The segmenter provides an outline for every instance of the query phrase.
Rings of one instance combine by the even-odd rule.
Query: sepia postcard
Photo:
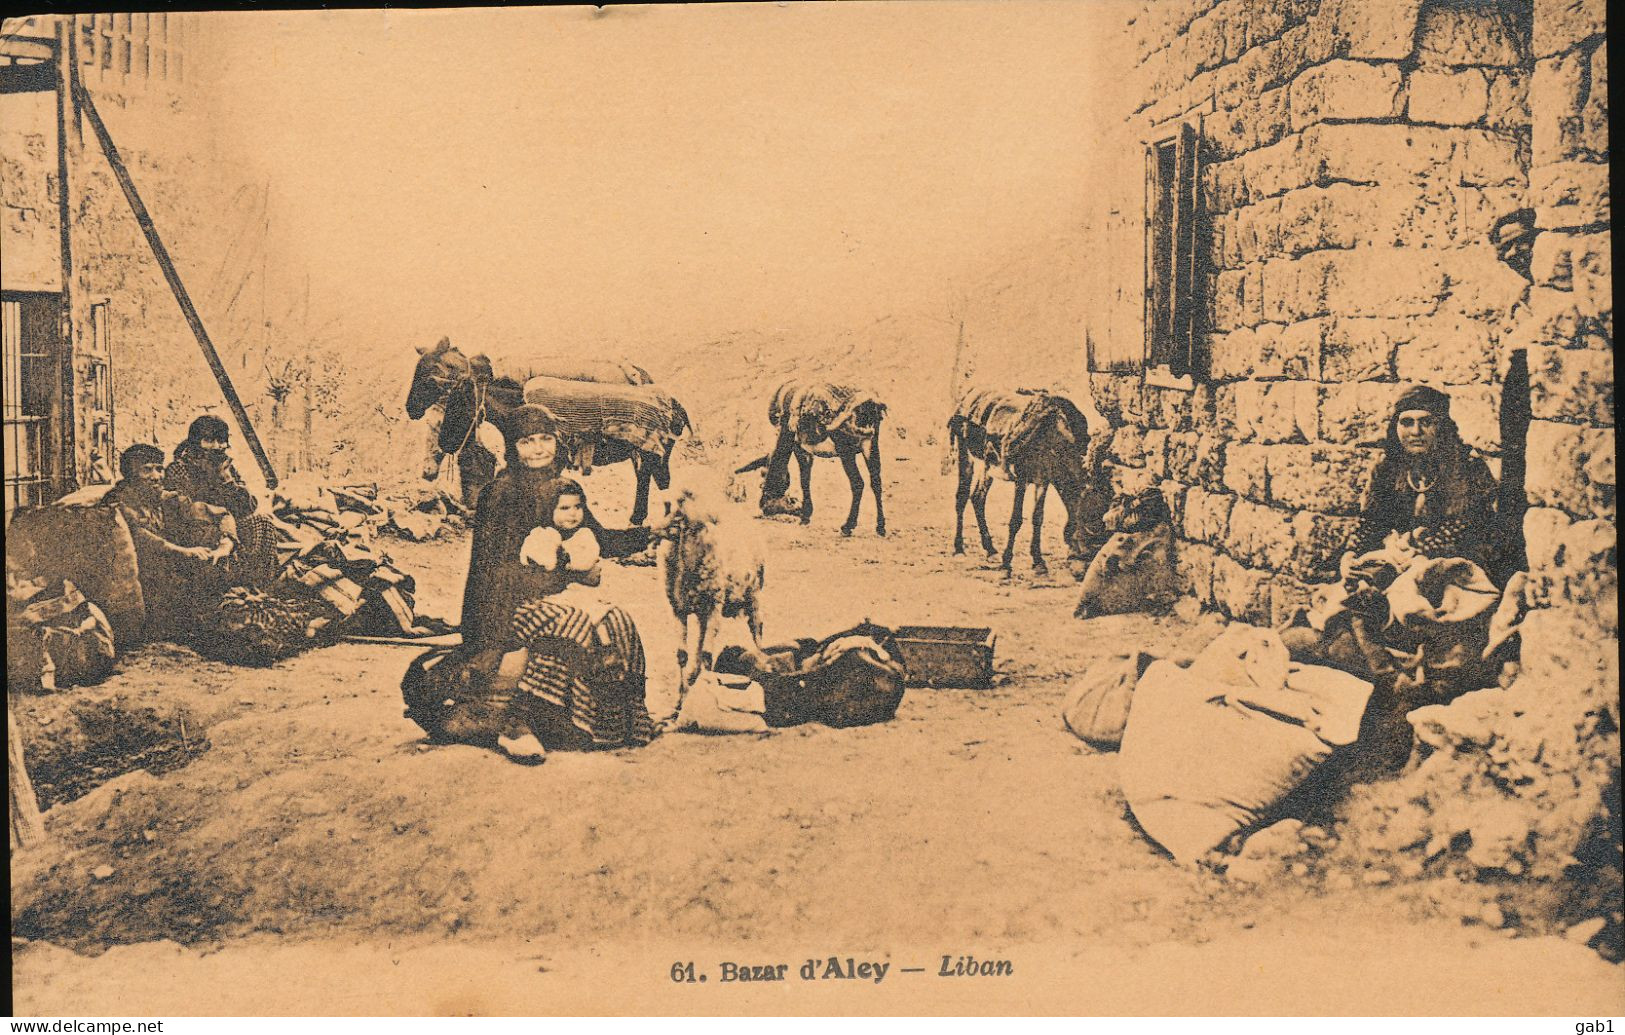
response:
[[[6,19],[0,41],[0,175],[12,996],[22,1017],[744,1015],[1611,1016],[1625,1014],[1607,35],[1603,0],[945,0],[51,14]]]

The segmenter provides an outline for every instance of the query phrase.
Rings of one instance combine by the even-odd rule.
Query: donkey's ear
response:
[[[416,346],[415,350],[420,356],[427,355],[430,349],[426,346]]]
[[[436,354],[443,353],[451,348],[451,343],[448,337],[442,337],[432,351]]]

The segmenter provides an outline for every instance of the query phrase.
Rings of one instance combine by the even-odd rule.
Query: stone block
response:
[[[1209,376],[1216,381],[1231,381],[1251,377],[1257,365],[1257,333],[1255,329],[1243,327],[1211,336]],[[1260,325],[1266,329],[1274,325]]]
[[[1249,566],[1279,571],[1291,565],[1295,544],[1291,513],[1240,498],[1235,501],[1230,513],[1226,549]]]
[[[1589,88],[1581,114],[1578,143],[1587,152],[1594,154],[1607,154],[1609,150],[1609,121],[1607,59],[1607,47],[1599,44],[1591,53],[1590,60]]]
[[[1526,474],[1526,491],[1531,504],[1560,508],[1577,517],[1613,518],[1615,502],[1614,437],[1612,429],[1593,429],[1535,419],[1530,424],[1527,441],[1527,455],[1531,458]]]
[[[1248,381],[1237,384],[1237,421],[1241,439],[1263,443],[1302,442],[1313,440],[1317,436],[1318,424],[1315,387],[1312,383],[1291,381],[1271,382]]]
[[[1215,158],[1222,161],[1279,142],[1291,128],[1287,89],[1277,88],[1250,99],[1231,109],[1214,113],[1204,121],[1204,134]]]
[[[1340,55],[1359,60],[1399,60],[1411,57],[1415,47],[1421,0],[1399,0],[1375,5],[1366,0],[1325,0],[1319,16],[1334,28],[1340,37],[1336,51]]]
[[[1423,11],[1417,33],[1417,59],[1425,66],[1515,66],[1521,61],[1521,47],[1511,28],[1511,21],[1490,5],[1431,4]]]
[[[1498,70],[1487,73],[1488,91],[1484,121],[1485,128],[1504,133],[1527,131],[1531,125],[1531,116],[1529,108],[1529,80],[1526,74],[1518,70]]]
[[[1249,326],[1249,315],[1246,309],[1245,285],[1246,275],[1243,270],[1225,270],[1218,273],[1214,280],[1211,308],[1211,324],[1214,331],[1224,334]]]
[[[1606,233],[1573,234],[1553,231],[1540,233],[1535,240],[1530,272],[1536,285],[1571,292],[1576,296],[1575,305],[1585,312],[1612,312],[1610,235]]]
[[[1144,470],[1159,481],[1167,477],[1167,442],[1170,433],[1164,429],[1154,428],[1145,431],[1142,438],[1142,459]]]
[[[1561,347],[1536,345],[1528,349],[1531,407],[1534,418],[1611,427],[1615,421],[1613,403],[1615,367],[1612,352],[1598,349],[1570,349]]]
[[[1456,424],[1462,440],[1467,446],[1486,454],[1499,454],[1501,449],[1500,422],[1500,389],[1498,385],[1454,386],[1448,392],[1451,398],[1451,415]]]
[[[1488,382],[1494,377],[1496,362],[1496,343],[1487,322],[1455,314],[1442,314],[1419,329],[1414,341],[1396,350],[1395,368],[1398,379],[1440,385],[1462,385]]]
[[[1393,402],[1409,385],[1395,383],[1367,381],[1325,385],[1320,388],[1320,412],[1319,427],[1323,441],[1346,446],[1379,444],[1385,439]]]
[[[1298,616],[1310,610],[1313,604],[1313,587],[1291,576],[1279,575],[1270,581],[1270,625],[1274,628],[1282,628],[1294,621]]]
[[[1226,490],[1260,503],[1266,502],[1270,499],[1268,465],[1269,447],[1253,444],[1231,444],[1226,448],[1223,485]]]
[[[1503,321],[1528,290],[1528,282],[1498,258],[1493,247],[1486,240],[1457,248],[1441,263],[1441,271],[1448,276],[1447,311],[1495,321]],[[1541,238],[1548,235],[1542,234],[1536,237],[1536,250],[1538,254]]]
[[[1371,242],[1369,229],[1385,209],[1393,207],[1392,199],[1376,188],[1344,183],[1336,183],[1322,187],[1306,187],[1289,193],[1281,199],[1279,214],[1272,225],[1269,254],[1296,256],[1323,249],[1344,249]]]
[[[1175,565],[1182,585],[1205,607],[1214,602],[1213,587],[1213,568],[1220,553],[1211,547],[1193,543],[1181,542],[1176,550]]]
[[[1605,0],[1535,0],[1533,23],[1533,51],[1536,58],[1546,58],[1574,48],[1583,43],[1603,35],[1606,31]]]
[[[1110,455],[1123,465],[1140,468],[1145,466],[1144,430],[1132,424],[1126,424],[1113,431],[1110,449]]]
[[[1532,144],[1533,164],[1542,165],[1574,159],[1596,161],[1607,161],[1606,126],[1602,127],[1601,147],[1596,146],[1595,133],[1588,134],[1584,113],[1591,98],[1592,57],[1585,52],[1577,51],[1537,61],[1530,84],[1528,100],[1532,119]]]
[[[1358,123],[1316,126],[1301,136],[1303,150],[1313,156],[1314,182],[1322,185],[1341,182],[1386,186],[1390,189],[1399,184],[1423,181],[1449,175],[1458,131],[1432,126],[1419,126],[1401,123],[1377,124]]]
[[[1526,559],[1530,573],[1545,575],[1555,574],[1563,551],[1563,537],[1575,520],[1562,510],[1545,507],[1534,506],[1526,510],[1523,521],[1523,534],[1526,545]]]
[[[1543,229],[1580,229],[1608,223],[1611,214],[1609,166],[1601,163],[1571,161],[1536,167],[1531,170],[1529,198],[1536,211],[1537,226]]]
[[[1361,61],[1335,60],[1304,71],[1292,83],[1290,89],[1290,112],[1292,129],[1299,131],[1319,122],[1392,118],[1400,114],[1403,76],[1396,63],[1375,64]]]
[[[1213,387],[1213,409],[1212,430],[1226,441],[1240,440],[1242,433],[1238,419],[1239,408],[1238,401],[1238,386],[1234,384],[1218,384]]]
[[[1528,340],[1563,345],[1567,347],[1592,347],[1591,342],[1600,340],[1599,347],[1612,348],[1612,306],[1610,301],[1606,309],[1598,311],[1582,308],[1572,292],[1537,286],[1530,291],[1528,303],[1528,321],[1532,328],[1528,333]]]
[[[1198,438],[1197,453],[1197,479],[1202,486],[1209,491],[1215,492],[1222,491],[1224,484],[1225,455],[1227,443],[1225,439],[1215,434],[1200,434]]]
[[[1170,432],[1166,442],[1165,465],[1168,478],[1189,485],[1199,482],[1198,459],[1198,447],[1199,437],[1194,431]]]
[[[1257,358],[1254,376],[1258,378],[1300,380],[1313,380],[1318,377],[1321,342],[1328,319],[1305,320],[1283,327],[1272,325],[1260,325],[1257,336]]]
[[[1416,323],[1408,319],[1334,317],[1327,320],[1321,341],[1320,376],[1328,381],[1390,380],[1394,377],[1393,364],[1396,350],[1414,338]]]
[[[1296,576],[1313,581],[1328,581],[1337,575],[1338,560],[1346,550],[1361,522],[1359,517],[1330,515],[1304,511],[1293,517],[1293,536],[1296,547],[1290,569]]]
[[[1327,445],[1275,447],[1269,454],[1267,473],[1269,497],[1275,503],[1294,510],[1312,510],[1324,514],[1348,516],[1359,512],[1371,471],[1381,454],[1379,449]]]
[[[1408,101],[1406,115],[1410,122],[1454,126],[1468,126],[1481,122],[1485,117],[1488,105],[1488,79],[1480,68],[1449,70],[1418,68],[1410,73],[1408,81]]]
[[[1271,574],[1246,567],[1226,554],[1220,553],[1213,559],[1213,602],[1228,615],[1236,620],[1260,622],[1267,621],[1269,614],[1269,594]]]
[[[1451,171],[1457,182],[1464,186],[1485,187],[1516,186],[1526,182],[1526,164],[1515,137],[1482,129],[1473,128],[1452,132],[1455,139],[1454,161]]]
[[[1229,521],[1231,510],[1237,499],[1231,494],[1210,492],[1202,488],[1194,487],[1186,491],[1184,521],[1181,531],[1184,538],[1211,545],[1226,543],[1229,533]]]

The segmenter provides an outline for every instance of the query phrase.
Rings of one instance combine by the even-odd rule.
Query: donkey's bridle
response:
[[[460,454],[472,438],[480,424],[485,420],[487,405],[487,388],[478,378],[471,374],[466,378],[459,378],[447,388],[441,399],[442,405],[452,392],[466,382],[472,382],[475,395],[474,413],[462,440],[454,450],[448,451],[452,455]],[[435,382],[440,385],[446,385],[449,380],[436,377]]]

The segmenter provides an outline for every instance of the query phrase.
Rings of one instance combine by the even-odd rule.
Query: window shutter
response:
[[[1181,126],[1175,145],[1176,178],[1173,186],[1172,279],[1170,325],[1172,347],[1169,362],[1170,371],[1176,375],[1190,372],[1194,334],[1198,200],[1196,195],[1197,187],[1198,139],[1195,128],[1190,123]]]

